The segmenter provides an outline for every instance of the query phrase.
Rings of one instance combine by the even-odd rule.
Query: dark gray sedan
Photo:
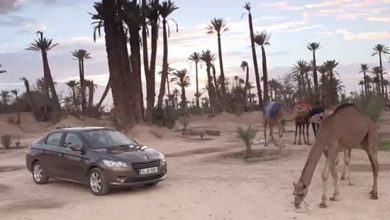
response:
[[[164,155],[154,149],[140,144],[136,141],[129,138],[121,132],[110,128],[84,127],[82,128],[68,128],[55,130],[46,135],[38,141],[29,146],[26,156],[26,167],[32,174],[33,180],[38,184],[44,184],[48,182],[49,178],[55,178],[89,185],[92,192],[96,195],[104,195],[113,187],[127,187],[143,185],[153,186],[166,178],[167,168],[167,164]]]

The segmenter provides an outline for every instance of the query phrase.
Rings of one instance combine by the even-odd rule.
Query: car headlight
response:
[[[161,166],[164,166],[166,164],[166,160],[164,155],[160,154]]]
[[[124,162],[120,161],[108,160],[104,160],[102,161],[104,165],[110,168],[126,168],[129,166]]]

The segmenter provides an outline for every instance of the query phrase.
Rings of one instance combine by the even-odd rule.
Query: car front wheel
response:
[[[109,192],[109,188],[108,184],[107,184],[103,174],[98,168],[95,168],[91,170],[89,174],[89,185],[91,190],[93,194],[98,195],[103,195]]]
[[[38,184],[45,184],[47,183],[49,179],[46,174],[45,171],[39,162],[38,161],[33,164],[32,175],[34,181]]]

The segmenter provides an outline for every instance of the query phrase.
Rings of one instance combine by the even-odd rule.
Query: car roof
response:
[[[108,127],[67,127],[65,128],[58,128],[55,130],[53,131],[56,132],[60,131],[63,132],[71,132],[69,131],[78,132],[83,131],[100,130],[115,130],[115,129]]]

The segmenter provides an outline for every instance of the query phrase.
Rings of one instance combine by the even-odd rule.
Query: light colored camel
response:
[[[339,179],[343,180],[348,179],[348,185],[353,185],[353,183],[351,173],[351,163],[350,165],[351,157],[351,149],[345,149],[343,152],[343,161],[344,161],[341,178]],[[331,112],[325,112],[318,114],[314,115],[309,119],[310,123],[319,124],[321,124],[323,120],[327,117],[333,113]],[[338,165],[340,160],[338,156],[336,159],[336,165],[337,163]]]
[[[338,180],[335,161],[338,153],[345,149],[349,149],[360,144],[367,153],[372,166],[373,178],[373,184],[371,192],[370,190],[371,199],[378,199],[377,183],[378,171],[377,151],[378,139],[377,128],[374,122],[367,116],[359,111],[355,105],[351,104],[342,104],[331,115],[324,119],[321,125],[320,130],[315,143],[311,149],[299,180],[298,182],[294,184],[295,207],[299,208],[301,203],[307,194],[310,183],[315,169],[323,152],[327,158],[322,174],[323,189],[322,198],[320,205],[321,209],[327,207],[326,203],[327,199],[327,180],[330,172],[333,179],[334,192],[330,200],[334,201],[338,200],[339,193],[338,184]]]
[[[302,110],[299,106],[294,106],[293,110],[285,108],[287,107],[281,106],[278,110],[275,118],[267,117],[265,113],[263,114],[264,136],[264,140],[265,140],[264,144],[266,147],[268,143],[267,138],[267,125],[269,128],[269,134],[275,146],[280,147],[278,148],[283,148],[284,146],[281,139],[282,139],[285,130],[284,126],[285,126],[286,121],[293,121]],[[279,141],[279,143],[276,142],[274,137],[273,134],[273,127],[277,127],[278,131]]]

